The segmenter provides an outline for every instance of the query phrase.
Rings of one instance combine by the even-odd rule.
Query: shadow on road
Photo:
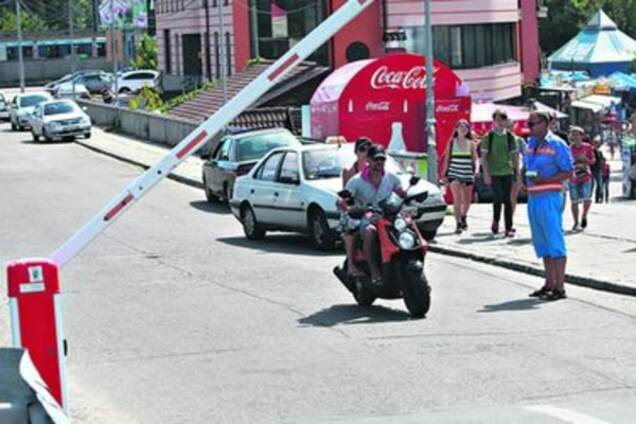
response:
[[[545,303],[545,302],[539,299],[533,298],[528,298],[526,299],[522,299],[511,301],[509,301],[497,304],[484,305],[483,309],[476,311],[480,313],[489,312],[521,311],[535,309],[537,310],[539,309],[538,305]]]
[[[22,144],[43,145],[41,146],[47,145],[68,144],[72,143],[75,141],[73,140],[57,140],[45,141],[41,140],[37,142],[32,139],[25,139],[21,141]]]
[[[296,234],[283,233],[279,234],[267,235],[265,239],[261,241],[256,241],[250,240],[242,236],[238,237],[228,237],[216,239],[219,241],[233,246],[257,249],[270,253],[281,253],[298,255],[323,256],[344,256],[344,252],[339,249],[332,251],[322,251],[315,247],[307,236]]]
[[[328,307],[298,320],[299,324],[304,326],[325,327],[332,327],[341,324],[366,324],[386,322],[406,321],[410,319],[408,312],[391,309],[381,306],[369,306],[365,307],[352,304],[341,304]]]
[[[198,210],[206,212],[212,212],[218,214],[226,215],[230,214],[229,205],[222,203],[212,203],[202,200],[195,201],[189,202],[191,206]]]

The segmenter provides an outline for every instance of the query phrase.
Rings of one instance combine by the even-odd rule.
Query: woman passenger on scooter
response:
[[[351,178],[363,170],[368,166],[368,151],[373,143],[368,137],[359,137],[355,143],[355,148],[356,160],[351,167],[342,171],[343,189]],[[349,225],[349,216],[343,211],[341,219],[341,225],[343,228],[343,240],[347,257],[348,273],[354,276],[359,276],[364,273],[356,266],[353,256],[354,252],[355,235],[348,231]]]

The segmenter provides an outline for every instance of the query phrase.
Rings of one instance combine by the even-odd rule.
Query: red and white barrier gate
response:
[[[284,76],[326,42],[343,27],[367,8],[375,0],[349,0],[275,62],[220,109],[174,147],[164,158],[133,181],[88,222],[52,254],[52,261],[20,261],[10,265],[9,273],[13,274],[10,292],[13,308],[17,308],[15,315],[12,308],[12,325],[18,332],[14,334],[14,342],[28,349],[38,370],[67,411],[64,389],[64,366],[61,343],[61,318],[57,296],[60,288],[56,269],[65,265],[132,205],[149,191],[183,161],[202,146],[259,98],[276,85]],[[29,296],[35,293],[19,292],[25,281],[29,284],[29,271],[41,265],[45,279],[39,285],[29,286],[26,290],[35,290],[44,287],[39,301],[48,316],[44,322],[29,318],[26,323],[21,321],[20,304],[30,305],[38,303]],[[31,333],[46,335],[47,339],[31,338]],[[54,342],[49,338],[55,335],[59,338]],[[46,300],[46,295],[50,295],[50,305]],[[56,310],[58,319],[53,318]],[[51,278],[50,286],[46,278]],[[40,353],[34,354],[32,349]]]
[[[7,271],[7,281],[12,331],[12,339],[13,347],[26,349],[34,364],[47,385],[49,391],[56,401],[68,413],[66,386],[65,382],[66,378],[65,360],[63,345],[64,341],[59,290],[59,274],[57,264],[48,259],[27,259],[8,263]]]

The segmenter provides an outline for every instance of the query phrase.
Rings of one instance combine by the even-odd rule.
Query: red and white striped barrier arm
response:
[[[60,268],[67,263],[134,203],[149,191],[183,161],[251,105],[257,99],[278,83],[282,77],[321,46],[343,27],[370,5],[375,0],[349,0],[258,77],[242,90],[225,105],[178,144],[160,161],[132,182],[96,215],[51,255],[51,259],[57,263]]]

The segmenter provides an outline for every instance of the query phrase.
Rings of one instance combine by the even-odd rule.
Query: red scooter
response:
[[[362,240],[358,229],[356,237],[355,264],[365,274],[360,277],[355,277],[348,273],[346,258],[343,265],[334,268],[334,273],[346,288],[352,293],[358,305],[369,306],[378,298],[389,299],[398,299],[403,298],[410,315],[415,318],[423,318],[430,308],[430,287],[424,274],[424,260],[429,246],[418,229],[416,223],[418,208],[410,205],[425,201],[428,193],[424,192],[402,199],[395,194],[380,203],[380,209],[364,208],[350,208],[348,215],[353,222],[351,227],[356,227],[355,221],[364,218],[373,223],[377,229],[378,239],[376,253],[378,262],[381,264],[382,278],[381,284],[374,284],[371,279],[366,256],[362,248]],[[337,194],[350,204],[354,203],[350,192],[344,190]]]

